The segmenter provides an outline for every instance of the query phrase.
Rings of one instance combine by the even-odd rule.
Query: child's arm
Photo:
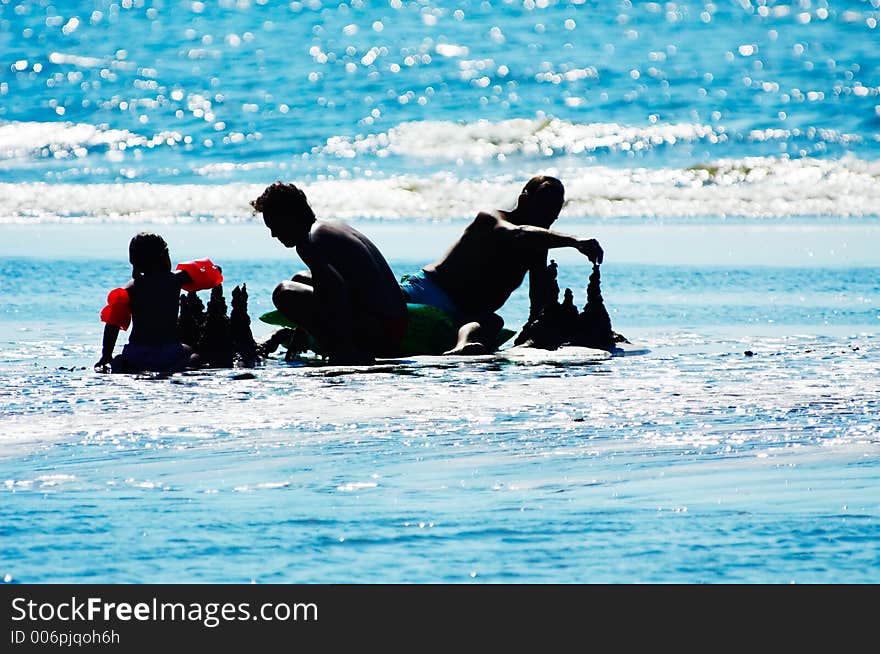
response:
[[[115,346],[120,329],[118,326],[109,323],[105,325],[103,336],[102,353],[101,359],[94,365],[95,369],[105,369],[110,363],[112,359]]]
[[[182,289],[186,291],[193,291],[206,290],[214,287],[223,282],[222,269],[209,259],[203,259],[194,261],[179,263],[174,274],[180,279]]]
[[[108,295],[107,304],[101,311],[100,318],[105,324],[103,339],[101,359],[95,365],[95,369],[104,369],[111,361],[114,349],[120,329],[127,330],[131,322],[131,314],[130,303],[127,289],[130,283],[125,287],[112,290]]]

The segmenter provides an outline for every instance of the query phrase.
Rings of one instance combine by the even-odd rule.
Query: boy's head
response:
[[[524,213],[522,223],[547,228],[557,219],[564,203],[564,186],[559,179],[548,176],[536,176],[529,180],[523,189],[518,200],[517,210]]]
[[[272,236],[278,240],[287,247],[295,247],[306,238],[312,225],[315,221],[315,215],[309,204],[303,191],[294,185],[276,182],[265,189],[262,195],[250,203],[255,211],[263,214],[264,222],[271,232]]]
[[[140,232],[130,241],[129,250],[129,259],[133,269],[133,276],[140,274],[171,271],[171,262],[167,244],[163,238],[157,234],[146,232]]]

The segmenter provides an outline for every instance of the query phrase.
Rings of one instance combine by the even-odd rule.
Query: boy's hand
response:
[[[603,260],[603,250],[596,239],[585,239],[580,241],[576,247],[578,251],[587,256],[590,261],[595,264],[601,264]]]

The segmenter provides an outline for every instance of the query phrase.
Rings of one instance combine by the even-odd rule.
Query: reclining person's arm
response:
[[[503,229],[509,232],[509,236],[517,246],[527,250],[549,249],[567,247],[575,248],[595,263],[602,263],[603,257],[603,251],[596,239],[584,239],[543,228],[529,225],[515,225],[503,226],[499,225],[498,229]]]

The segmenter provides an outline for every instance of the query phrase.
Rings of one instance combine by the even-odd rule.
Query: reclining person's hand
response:
[[[585,239],[580,241],[576,247],[577,250],[586,256],[589,260],[595,264],[601,264],[603,260],[603,250],[596,239]]]

